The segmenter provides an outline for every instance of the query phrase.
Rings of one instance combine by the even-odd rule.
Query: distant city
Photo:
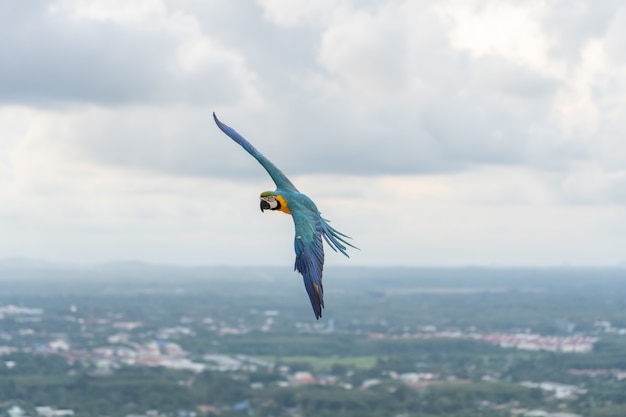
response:
[[[599,280],[597,274],[569,276],[565,269],[555,277],[540,277],[547,285],[537,286],[537,276],[511,277],[509,271],[468,271],[469,277],[457,270],[374,270],[360,286],[352,286],[358,272],[349,271],[328,296],[330,307],[322,321],[311,319],[299,283],[286,281],[285,293],[254,298],[255,287],[240,284],[249,280],[265,279],[264,287],[283,284],[262,270],[233,279],[240,271],[214,271],[218,276],[200,280],[195,269],[189,276],[175,269],[178,278],[160,280],[148,291],[144,290],[152,267],[138,274],[136,266],[91,281],[56,278],[35,289],[23,281],[0,296],[0,394],[4,399],[0,406],[10,417],[86,415],[190,417],[208,415],[309,416],[314,409],[331,413],[332,406],[318,398],[317,389],[326,389],[331,397],[352,391],[356,404],[373,394],[380,397],[374,411],[357,405],[354,413],[347,408],[340,415],[361,415],[424,416],[447,415],[547,417],[609,416],[621,409],[619,393],[626,381],[626,320],[622,315],[625,289],[610,275]],[[103,384],[115,389],[140,389],[131,402],[115,396],[104,404],[91,399],[91,390]],[[150,400],[140,393],[142,385],[170,386],[178,399],[174,402]],[[56,387],[56,398],[44,393],[50,384]],[[135,275],[133,282],[125,283],[119,276]],[[402,290],[418,281],[421,290]],[[401,401],[392,398],[407,389]],[[228,392],[217,392],[233,383]]]
[[[70,362],[85,361],[95,364],[103,373],[124,365],[155,366],[199,372],[206,370],[226,371],[241,370],[255,370],[259,366],[270,368],[275,365],[269,361],[263,361],[243,355],[232,356],[212,354],[203,355],[203,363],[188,360],[189,353],[173,341],[181,336],[194,337],[197,326],[220,335],[238,335],[258,331],[272,333],[274,318],[281,314],[275,310],[268,310],[260,314],[267,317],[259,327],[250,327],[242,322],[235,328],[211,317],[204,317],[198,320],[186,318],[186,326],[166,327],[140,333],[141,339],[154,338],[144,343],[135,341],[131,332],[145,326],[141,321],[127,321],[116,319],[114,314],[108,317],[85,319],[77,315],[75,306],[69,307],[72,313],[58,317],[46,317],[44,309],[7,305],[0,307],[0,320],[11,315],[19,324],[40,323],[46,319],[76,322],[80,328],[79,336],[84,339],[93,338],[93,328],[97,328],[99,333],[106,336],[106,344],[89,350],[75,349],[66,334],[60,333],[52,334],[52,340],[31,342],[45,335],[27,327],[19,328],[15,333],[4,331],[0,332],[0,339],[13,344],[0,346],[0,355],[18,352],[62,356]],[[372,339],[459,339],[483,341],[502,347],[522,350],[573,353],[590,353],[599,338],[587,336],[545,336],[529,333],[487,333],[452,331],[438,331],[435,325],[420,326],[420,333],[373,333],[360,330],[341,331],[345,334],[365,335]],[[312,328],[304,323],[296,323],[295,327],[326,334],[336,332],[332,318],[326,326]],[[603,332],[626,335],[626,329],[613,327],[610,322],[602,321],[593,324]]]

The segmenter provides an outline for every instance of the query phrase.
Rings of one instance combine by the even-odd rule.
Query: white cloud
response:
[[[263,17],[278,25],[292,26],[305,24],[320,25],[347,12],[347,5],[342,1],[338,2],[335,0],[304,0],[297,2],[286,0],[256,0],[263,10]]]
[[[339,23],[335,23],[324,32],[322,36],[319,55],[322,65],[331,72],[340,76],[355,89],[371,93],[371,97],[375,99],[381,95],[385,97],[387,91],[395,91],[406,88],[407,48],[401,23],[399,27],[390,23],[397,20],[396,10],[385,8],[373,14],[359,10]]]
[[[154,261],[204,263],[238,262],[239,257],[234,251],[230,257],[221,254],[223,245],[249,246],[245,243],[246,236],[267,234],[270,230],[259,216],[257,197],[261,182],[252,182],[248,185],[233,184],[225,180],[182,177],[174,177],[144,170],[119,166],[115,168],[85,160],[66,139],[73,115],[64,116],[48,111],[4,108],[0,113],[0,120],[17,116],[29,121],[28,128],[13,129],[13,146],[0,154],[4,169],[0,177],[4,202],[0,209],[0,223],[4,232],[0,240],[0,249],[4,256],[30,256],[52,259],[103,261],[110,259],[144,259]],[[264,240],[275,246],[286,237],[265,235]]]
[[[495,55],[527,67],[531,70],[539,71],[548,75],[555,76],[563,74],[562,64],[551,56],[549,52],[552,45],[552,40],[544,31],[541,25],[541,18],[546,14],[547,4],[542,1],[532,1],[523,3],[489,2],[479,5],[475,2],[455,2],[441,8],[440,12],[445,16],[452,18],[453,22],[450,38],[454,47],[467,50],[475,56]]]
[[[7,58],[0,70],[0,186],[2,190],[0,254],[92,260],[132,258],[200,263],[292,263],[293,226],[289,217],[259,214],[257,194],[273,186],[261,166],[213,125],[211,111],[246,136],[317,202],[323,214],[364,249],[349,260],[329,255],[328,263],[401,264],[551,264],[568,259],[585,263],[615,263],[622,260],[626,234],[620,223],[625,211],[626,59],[622,49],[626,8],[620,2],[564,1],[357,1],[293,3],[277,0],[242,3],[219,0],[199,3],[171,0],[125,2],[59,0],[48,3],[20,3],[19,7],[0,6],[0,53]]]
[[[426,178],[419,176],[388,177],[368,180],[360,178],[347,179],[343,177],[339,190],[347,189],[367,197],[358,200],[337,198],[331,184],[330,197],[325,197],[327,178],[305,178],[309,190],[317,196],[320,208],[333,222],[334,226],[352,236],[361,250],[351,254],[352,261],[370,265],[384,264],[417,265],[555,265],[568,260],[573,265],[597,264],[613,264],[623,258],[620,246],[624,238],[623,233],[615,233],[616,227],[622,231],[620,216],[626,215],[626,207],[613,205],[569,205],[537,173],[527,169],[512,169],[501,167],[472,171],[467,174],[442,175]],[[330,257],[329,263],[345,263],[340,257]]]
[[[121,23],[145,23],[166,17],[167,13],[167,6],[162,0],[135,0],[131,2],[120,0],[86,0],[78,2],[74,0],[62,0],[53,3],[48,6],[48,10],[54,14],[65,14],[77,19],[88,19]]]
[[[608,171],[594,165],[587,164],[580,167],[563,178],[561,185],[560,191],[566,200],[576,204],[622,204],[626,203],[626,169],[614,170]]]

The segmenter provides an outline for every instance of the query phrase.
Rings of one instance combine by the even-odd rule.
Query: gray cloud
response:
[[[613,0],[608,0],[600,2],[591,0],[558,0],[550,3],[547,14],[542,23],[545,31],[549,34],[556,37],[557,41],[553,45],[552,52],[558,56],[564,57],[574,62],[578,62],[584,44],[591,39],[603,36],[609,28],[616,15],[621,2]]]
[[[213,110],[290,175],[317,173],[400,174],[461,171],[480,164],[522,165],[561,170],[576,162],[596,156],[584,133],[560,125],[555,116],[560,93],[571,88],[564,79],[495,53],[477,56],[453,46],[450,40],[450,23],[425,2],[422,14],[412,16],[401,1],[353,7],[353,12],[340,19],[281,25],[267,19],[259,5],[249,2],[191,2],[182,0],[167,2],[168,9],[160,21],[139,23],[75,18],[65,13],[51,13],[46,2],[24,3],[17,7],[1,6],[0,53],[10,58],[0,70],[0,101],[51,106],[75,102],[93,103],[101,112],[85,113],[72,126],[71,143],[84,155],[101,163],[151,169],[177,175],[247,177],[260,175],[257,163],[217,130],[209,116]],[[555,5],[543,22],[547,35],[554,34],[558,50],[579,52],[589,38],[605,36],[615,4],[597,9],[581,0],[574,9],[562,14],[565,3]],[[208,42],[192,69],[185,69],[180,57],[181,50],[197,41]],[[199,25],[196,33],[175,22],[181,12]],[[611,132],[623,132],[623,123],[611,124]],[[127,107],[123,113],[114,111],[121,103]],[[583,18],[586,10],[591,12],[591,22]],[[569,40],[573,31],[581,35]]]
[[[569,173],[561,176],[555,188],[559,194],[559,198],[571,204],[584,205],[589,205],[626,204],[626,173],[623,169],[610,172],[587,166],[582,168],[576,172]]]
[[[177,67],[178,53],[183,39],[176,31],[161,24],[130,24],[106,20],[80,19],[62,12],[52,13],[50,2],[36,1],[16,4],[3,4],[0,13],[0,54],[3,58],[3,64],[0,68],[0,103],[19,103],[48,106],[68,102],[85,102],[103,105],[142,103],[187,102],[205,103],[216,100],[227,102],[242,95],[242,81],[237,79],[238,71],[223,57],[211,60],[197,70],[186,72]]]
[[[524,98],[539,98],[553,94],[559,86],[559,82],[557,79],[536,73],[518,64],[513,63],[503,57],[491,55],[478,58],[473,62],[472,69],[472,76],[476,83],[480,86],[514,96]]]
[[[248,138],[317,202],[321,210],[364,249],[349,260],[329,256],[329,262],[379,264],[552,263],[568,258],[583,263],[610,263],[623,259],[626,149],[624,39],[626,8],[619,3],[565,2],[386,0],[313,0],[300,7],[288,0],[246,2],[173,0],[129,2],[118,0],[1,2],[0,8],[0,181],[3,189],[1,250],[7,255],[90,260],[125,258],[179,262],[254,263],[292,263],[292,222],[285,216],[260,215],[256,195],[272,183],[257,162],[213,125],[211,111]]]

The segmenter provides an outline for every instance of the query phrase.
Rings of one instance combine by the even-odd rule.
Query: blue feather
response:
[[[291,182],[276,166],[235,130],[221,122],[217,117],[215,113],[212,114],[217,125],[223,132],[240,145],[262,165],[268,173],[278,188],[288,190],[297,191],[296,187]]]
[[[295,268],[303,277],[304,284],[317,320],[322,316],[322,308],[324,307],[322,278],[323,268],[323,261],[324,257],[323,250],[320,245],[311,244],[311,242],[303,242],[301,238],[296,237],[294,241],[294,248],[296,253]]]
[[[321,317],[324,306],[322,278],[323,274],[324,256],[323,239],[334,251],[338,251],[347,256],[347,246],[359,249],[347,241],[350,237],[338,231],[329,225],[329,221],[323,218],[313,201],[305,195],[299,192],[287,177],[270,161],[264,156],[250,143],[232,128],[220,122],[213,112],[214,120],[220,129],[249,153],[265,168],[277,186],[277,190],[273,194],[281,196],[285,201],[294,221],[296,235],[294,241],[294,248],[296,255],[294,268],[302,275],[305,287],[311,303],[316,319]]]

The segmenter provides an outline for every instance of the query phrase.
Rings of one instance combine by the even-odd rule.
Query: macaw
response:
[[[316,319],[320,318],[324,307],[322,279],[324,259],[324,251],[322,237],[333,251],[338,251],[347,257],[346,246],[359,249],[344,239],[351,238],[328,225],[329,221],[323,218],[313,201],[307,196],[299,192],[290,180],[269,160],[235,130],[219,121],[214,112],[213,117],[219,129],[241,146],[259,162],[266,170],[276,185],[276,191],[265,191],[260,194],[260,208],[262,212],[265,210],[280,211],[292,216],[295,227],[294,247],[296,256],[294,269],[302,275],[304,282]]]

